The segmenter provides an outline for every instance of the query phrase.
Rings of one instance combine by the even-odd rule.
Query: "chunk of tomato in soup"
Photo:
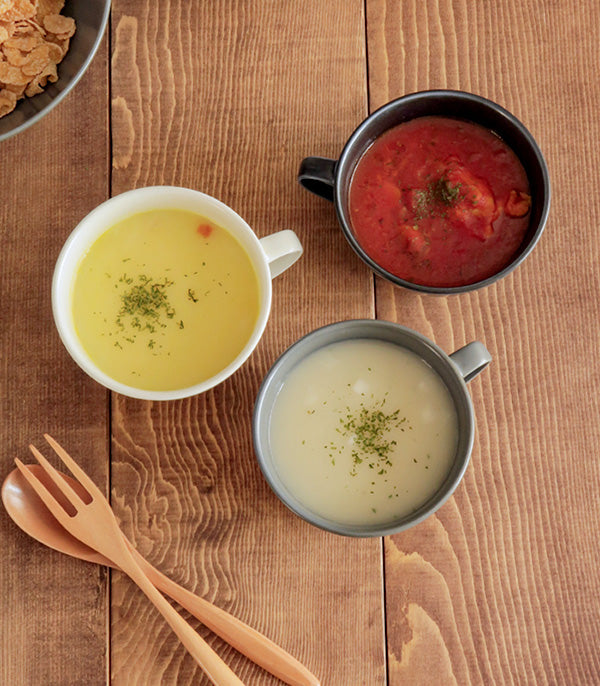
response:
[[[470,122],[434,116],[418,118],[394,127],[377,138],[360,159],[352,178],[349,195],[351,226],[361,247],[374,261],[390,273],[411,282],[428,286],[449,287],[467,285],[491,276],[506,266],[517,252],[528,228],[531,199],[526,172],[514,152],[493,132]]]

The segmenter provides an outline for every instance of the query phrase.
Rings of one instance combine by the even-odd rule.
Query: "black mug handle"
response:
[[[302,186],[311,192],[329,201],[333,201],[334,195],[335,173],[337,160],[321,157],[306,157],[301,163],[298,175],[298,180]]]

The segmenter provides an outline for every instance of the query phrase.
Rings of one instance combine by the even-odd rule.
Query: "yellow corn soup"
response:
[[[193,212],[165,208],[136,214],[110,228],[98,238],[81,261],[74,283],[72,301],[74,324],[84,349],[99,368],[116,381],[145,390],[171,390],[183,388],[205,381],[226,368],[241,352],[249,340],[257,321],[259,306],[259,282],[249,256],[237,240],[224,228]]]

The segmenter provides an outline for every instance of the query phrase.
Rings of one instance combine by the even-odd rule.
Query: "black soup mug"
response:
[[[480,96],[460,91],[444,90],[432,90],[406,95],[381,107],[360,124],[346,143],[338,160],[320,157],[306,157],[301,164],[297,179],[306,189],[334,203],[338,219],[346,238],[357,255],[376,273],[396,285],[425,293],[449,294],[467,292],[489,285],[510,273],[530,254],[543,232],[549,212],[551,191],[547,166],[539,147],[530,133],[520,121],[501,106]],[[508,265],[488,278],[467,285],[451,287],[435,287],[413,283],[397,276],[384,269],[365,252],[357,240],[350,221],[348,203],[350,185],[356,165],[375,139],[389,129],[414,118],[435,115],[464,120],[478,124],[497,134],[516,154],[524,168],[528,178],[532,200],[528,229],[518,250]]]

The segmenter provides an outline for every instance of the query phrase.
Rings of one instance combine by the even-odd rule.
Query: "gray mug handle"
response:
[[[306,157],[301,163],[298,175],[298,182],[305,188],[311,192],[329,201],[333,201],[334,193],[335,175],[337,160],[321,157]]]
[[[456,351],[449,356],[458,369],[465,382],[469,382],[474,378],[491,362],[492,358],[486,347],[480,341],[474,341]]]

